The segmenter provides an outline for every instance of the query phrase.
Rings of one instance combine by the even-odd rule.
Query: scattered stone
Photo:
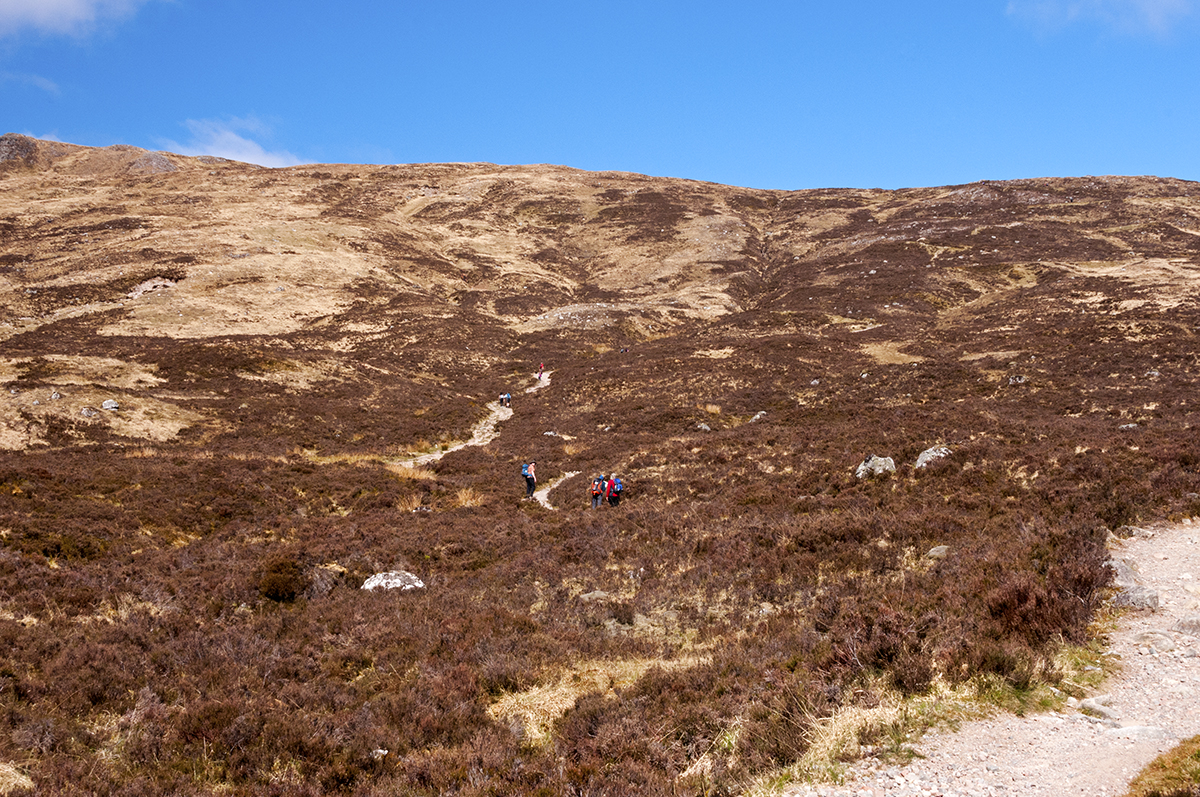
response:
[[[932,548],[925,555],[927,559],[938,560],[944,559],[948,556],[949,550],[949,545],[940,545]]]
[[[923,451],[918,457],[914,466],[915,469],[922,469],[931,463],[943,458],[951,454],[951,449],[943,445],[937,445]]]
[[[112,399],[107,399],[102,404],[102,409],[114,411],[119,409],[119,403]]]
[[[584,602],[592,602],[608,600],[610,597],[609,593],[601,590],[596,590],[592,592],[580,595],[580,600]]]
[[[1014,386],[1024,384],[1027,382],[1027,378],[1023,375],[1015,375],[1009,377],[1008,382],[1009,386]]]
[[[1172,630],[1177,632],[1196,637],[1200,637],[1200,615],[1193,615],[1180,620],[1173,626]]]
[[[1136,645],[1142,645],[1150,647],[1155,653],[1164,652],[1169,652],[1175,650],[1176,646],[1172,637],[1165,632],[1152,630],[1143,632],[1135,636],[1132,641]]]
[[[415,575],[404,571],[391,571],[373,575],[366,580],[361,588],[365,590],[373,591],[377,589],[399,589],[403,591],[407,590],[424,588],[425,584]]]
[[[766,411],[760,411],[754,415],[748,422],[752,423],[763,418],[767,414]]]
[[[1127,424],[1123,424],[1118,427],[1121,430],[1130,430],[1138,428],[1138,423],[1129,423]]]
[[[81,414],[82,416],[90,418],[95,416],[99,413],[94,407],[87,406],[81,409]]]
[[[56,391],[51,394],[51,399],[54,400],[58,400],[62,398],[62,395],[58,392]]]
[[[1139,739],[1166,739],[1173,738],[1171,734],[1162,728],[1151,726],[1130,726],[1111,728],[1104,733],[1122,738]]]
[[[887,473],[894,473],[896,469],[894,461],[891,457],[878,457],[872,454],[867,457],[856,469],[855,474],[857,478],[861,479],[870,476],[877,476]]]
[[[703,423],[697,424],[697,428],[702,431],[709,432],[712,430],[707,424]]]

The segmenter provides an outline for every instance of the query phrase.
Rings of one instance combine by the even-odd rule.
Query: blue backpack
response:
[[[619,493],[623,491],[623,482],[619,477],[615,479],[615,483],[613,488],[613,492]]]
[[[525,477],[529,476],[528,464],[522,464],[521,469],[521,475]]]

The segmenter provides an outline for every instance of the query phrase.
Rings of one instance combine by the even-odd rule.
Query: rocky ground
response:
[[[928,734],[915,746],[920,756],[906,766],[889,766],[866,760],[852,769],[845,785],[793,785],[784,794],[808,797],[903,797],[921,795],[944,797],[1026,794],[1097,796],[1123,794],[1132,778],[1157,756],[1200,730],[1200,642],[1195,635],[1200,615],[1200,525],[1187,522],[1136,530],[1135,536],[1112,544],[1112,556],[1129,564],[1141,584],[1158,593],[1160,607],[1155,611],[1129,611],[1121,617],[1110,637],[1109,653],[1120,664],[1116,674],[1082,705],[1071,704],[1065,711],[1023,716],[1003,715],[966,723],[958,731],[940,730]]]

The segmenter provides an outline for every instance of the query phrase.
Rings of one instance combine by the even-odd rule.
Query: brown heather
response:
[[[731,794],[804,756],[823,717],[878,701],[879,684],[912,696],[985,676],[1020,691],[1060,680],[1054,658],[1064,645],[1084,642],[1109,580],[1104,540],[1122,524],[1200,513],[1200,443],[1194,428],[1200,253],[1200,185],[1157,178],[1046,179],[910,190],[763,191],[624,174],[488,164],[266,168],[165,154],[175,172],[129,172],[140,150],[86,148],[9,136],[0,168],[0,547],[0,758],[31,778],[37,795]],[[466,439],[500,392],[512,391],[514,414],[495,439],[409,471],[402,460]],[[551,494],[556,512],[523,500],[519,463],[536,458],[541,483],[578,471]],[[617,471],[629,486],[620,508],[586,509],[590,475]],[[370,574],[394,568],[415,572],[428,587],[395,595],[357,589]],[[892,476],[858,481],[853,468],[872,452],[898,462]],[[935,443],[953,452],[920,472],[911,463]],[[542,361],[553,381],[526,394]]]

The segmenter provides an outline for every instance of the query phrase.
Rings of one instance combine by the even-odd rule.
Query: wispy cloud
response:
[[[1078,23],[1098,23],[1123,34],[1152,34],[1161,36],[1171,33],[1181,21],[1192,15],[1196,7],[1196,0],[1010,0],[1007,7],[1008,14],[1026,21],[1043,31],[1056,30]]]
[[[271,136],[269,127],[252,117],[221,120],[188,120],[185,124],[190,134],[190,139],[182,144],[167,139],[162,142],[163,147],[180,154],[193,156],[208,155],[270,167],[281,167],[297,165],[305,162],[285,150],[269,150],[247,135],[262,138]]]
[[[0,0],[0,35],[10,35],[29,28],[44,33],[81,35],[90,31],[100,22],[119,19],[131,15],[148,0]]]
[[[35,74],[19,73],[0,71],[0,84],[6,83],[30,86],[55,95],[60,93],[58,85],[51,80]],[[0,4],[4,1],[0,0]]]

